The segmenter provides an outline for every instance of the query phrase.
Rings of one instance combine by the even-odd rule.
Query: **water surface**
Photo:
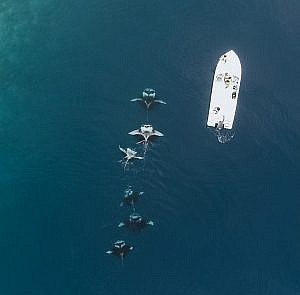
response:
[[[300,120],[299,82],[300,56],[299,22],[300,4],[296,1],[265,0],[220,2],[212,1],[169,1],[73,0],[19,1],[3,0],[0,5],[0,61],[1,65],[0,128],[1,135],[0,170],[1,201],[0,206],[0,259],[0,293],[5,295],[28,294],[144,294],[300,294],[299,178]],[[234,129],[235,138],[226,144],[220,144],[215,136],[206,126],[212,77],[218,56],[231,49],[236,51],[242,63],[243,75]],[[150,114],[150,122],[167,136],[157,140],[150,146],[143,163],[137,163],[124,173],[118,161],[121,156],[117,148],[119,144],[134,147],[135,140],[126,134],[146,121],[146,113],[142,107],[128,101],[146,87],[153,87],[169,104],[156,107]],[[129,184],[145,192],[137,211],[157,222],[155,227],[137,235],[118,229],[117,224],[131,212],[119,206],[123,190]],[[114,241],[121,238],[133,242],[135,249],[123,264],[104,253]]]

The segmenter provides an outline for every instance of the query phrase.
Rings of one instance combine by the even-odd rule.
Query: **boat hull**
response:
[[[220,126],[220,122],[222,122],[223,128],[232,129],[235,115],[238,97],[240,88],[241,76],[241,64],[239,59],[235,52],[232,50],[221,56],[215,70],[211,94],[210,106],[208,116],[207,125],[211,127],[215,127]]]

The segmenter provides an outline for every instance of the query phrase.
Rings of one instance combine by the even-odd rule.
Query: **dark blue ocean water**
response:
[[[192,295],[239,294],[300,294],[300,155],[300,82],[300,45],[299,0],[210,1],[79,0],[3,0],[0,4],[0,139],[0,295],[97,294],[101,295],[156,294]],[[206,127],[206,123],[213,72],[219,56],[232,48],[240,57],[243,73],[233,139],[225,144],[220,144],[215,135]],[[125,173],[118,162],[121,157],[117,145],[135,147],[135,139],[126,134],[146,121],[146,112],[140,105],[128,102],[146,87],[152,87],[169,103],[151,110],[150,122],[167,136],[150,145],[144,162],[133,164]],[[127,184],[145,192],[137,207],[138,211],[156,222],[155,226],[138,235],[118,229],[117,224],[129,215],[129,208],[120,208],[119,203]],[[104,253],[119,238],[133,243],[135,248],[122,265],[119,260]]]

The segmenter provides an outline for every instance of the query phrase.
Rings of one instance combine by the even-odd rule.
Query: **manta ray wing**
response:
[[[146,143],[145,144],[147,143],[147,139],[145,137],[145,139],[137,142],[136,144]]]
[[[163,104],[167,104],[165,101],[161,100],[154,100],[154,102]]]
[[[140,159],[140,160],[144,159],[144,157],[138,156],[134,156],[135,159]]]
[[[143,101],[143,99],[141,98],[136,98],[129,100],[133,102],[138,101]]]
[[[122,227],[126,225],[125,224],[124,222],[120,222],[118,226],[118,227]]]
[[[119,150],[126,154],[126,150],[121,147],[120,146],[119,144]]]
[[[137,130],[134,130],[128,133],[130,135],[142,135],[143,137],[143,134],[138,130],[140,129],[135,129]]]
[[[164,134],[156,130],[155,129],[152,135],[159,136],[160,137],[164,136]]]

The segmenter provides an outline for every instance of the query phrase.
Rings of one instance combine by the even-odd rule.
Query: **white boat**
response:
[[[212,87],[210,104],[208,116],[207,125],[211,127],[215,127],[220,130],[221,128],[232,129],[233,125],[237,103],[241,80],[241,64],[239,59],[236,53],[232,50],[221,56],[218,63],[214,74],[214,78]]]

